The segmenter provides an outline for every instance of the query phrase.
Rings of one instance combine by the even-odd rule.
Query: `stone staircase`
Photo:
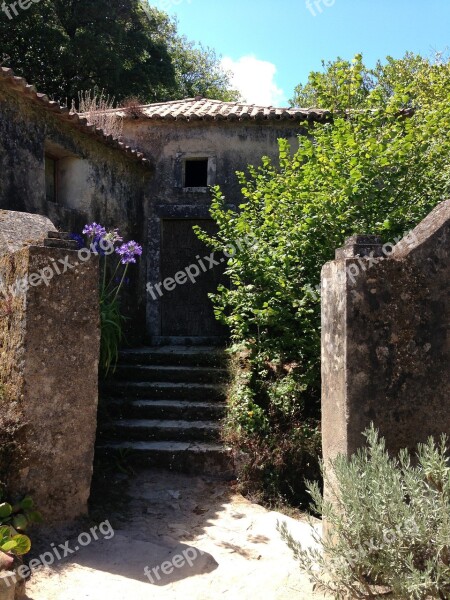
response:
[[[231,453],[220,441],[221,420],[225,413],[225,384],[227,379],[226,358],[224,351],[213,347],[185,347],[169,346],[163,347],[132,349],[122,352],[113,378],[102,384],[101,393],[97,454],[115,456],[122,454],[131,465],[162,467],[187,473],[212,475],[227,478],[233,475]]]

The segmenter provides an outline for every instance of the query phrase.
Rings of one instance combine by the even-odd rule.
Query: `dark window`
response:
[[[185,178],[184,187],[188,188],[193,187],[193,188],[200,187],[207,187],[208,183],[208,159],[191,159],[185,161]]]
[[[45,175],[46,193],[46,197],[47,201],[57,203],[57,160],[47,155],[45,157]]]

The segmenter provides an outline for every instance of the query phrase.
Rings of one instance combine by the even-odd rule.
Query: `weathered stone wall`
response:
[[[86,222],[98,221],[108,227],[118,227],[126,239],[134,239],[144,245],[147,237],[146,216],[149,201],[148,183],[151,178],[151,171],[119,150],[104,144],[94,136],[89,135],[47,108],[34,101],[20,89],[12,88],[9,81],[0,78],[0,209],[41,214],[49,217],[55,225],[65,231],[80,232]],[[130,271],[131,283],[128,295],[125,300],[125,311],[132,321],[127,322],[130,339],[141,337],[144,329],[145,313],[146,253],[138,265]],[[58,177],[60,193],[57,203],[46,200],[46,194],[44,157],[46,152],[61,158]]]
[[[195,155],[216,158],[215,184],[220,186],[229,203],[239,203],[243,200],[235,171],[245,171],[248,165],[260,165],[262,156],[268,156],[277,162],[278,156],[278,139],[285,138],[289,140],[294,150],[298,147],[298,135],[306,132],[298,123],[258,121],[243,123],[205,121],[175,122],[124,119],[123,139],[132,146],[138,148],[145,153],[155,166],[155,174],[149,185],[154,205],[163,204],[183,205],[196,204],[210,205],[211,194],[184,190],[177,178],[178,160]]]
[[[450,434],[450,200],[438,206],[409,236],[395,247],[389,258],[370,259],[369,253],[374,250],[373,256],[382,256],[380,240],[357,237],[336,253],[338,259],[325,265],[322,276],[322,374],[323,446],[325,462],[339,453],[350,455],[363,443],[362,432],[372,421],[386,439],[388,449],[393,453],[404,447],[411,449],[431,435]]]
[[[229,204],[235,207],[242,203],[241,189],[235,171],[246,171],[249,164],[259,166],[263,156],[268,156],[278,164],[278,139],[284,138],[288,139],[294,152],[298,147],[298,135],[307,132],[296,121],[249,121],[243,122],[215,121],[157,121],[144,118],[138,119],[125,118],[123,136],[126,143],[143,151],[155,167],[154,176],[149,183],[149,191],[152,201],[147,214],[149,227],[148,234],[149,257],[147,275],[147,281],[154,285],[160,282],[162,219],[210,219],[211,193],[209,189],[183,188],[182,165],[186,158],[202,157],[210,159],[211,185],[219,185]],[[154,343],[161,334],[161,303],[159,299],[153,300],[148,295],[147,314],[147,332]]]
[[[83,264],[79,263],[76,251],[40,246],[31,246],[0,258],[0,271],[5,289],[53,264],[61,266],[61,273],[46,284],[24,286],[23,292],[2,294],[0,328],[0,473],[11,495],[31,494],[47,522],[69,520],[86,513],[90,487],[96,431],[99,339],[98,258],[93,256]],[[68,260],[75,268],[64,271],[63,262]]]

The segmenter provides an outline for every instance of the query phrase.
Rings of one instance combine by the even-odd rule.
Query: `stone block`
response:
[[[8,254],[27,246],[43,244],[48,232],[56,232],[56,228],[48,218],[40,215],[14,211],[0,210],[0,255]]]
[[[394,454],[402,447],[412,449],[420,442],[425,442],[430,435],[450,434],[450,200],[440,204],[407,238],[396,245],[388,258],[365,258],[364,253],[352,252],[351,246],[358,245],[355,240],[337,255],[337,259],[324,266],[322,276],[322,406],[324,458],[326,462],[338,454],[352,455],[364,442],[362,433],[372,421],[386,439],[388,450]]]
[[[87,262],[80,262],[77,251],[39,246],[30,246],[0,258],[0,274],[2,278],[0,333],[0,473],[11,495],[30,494],[48,522],[68,521],[86,513],[91,481],[97,416],[99,337],[98,260],[93,254]],[[48,276],[37,283],[42,272]]]

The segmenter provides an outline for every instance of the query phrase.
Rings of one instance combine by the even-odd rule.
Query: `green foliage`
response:
[[[4,553],[20,556],[29,552],[31,548],[31,541],[28,536],[21,534],[14,533],[12,528],[8,526],[0,526],[0,551]]]
[[[79,92],[96,87],[120,101],[130,96],[138,96],[144,103],[182,98],[187,90],[194,95],[206,91],[216,94],[220,98],[229,96],[229,79],[220,66],[219,61],[212,50],[195,46],[178,33],[176,22],[163,12],[149,6],[144,0],[41,0],[26,10],[18,10],[19,14],[10,21],[4,13],[0,13],[0,55],[10,57],[2,61],[52,97],[70,105],[73,99],[76,103]]]
[[[100,298],[100,322],[101,332],[100,355],[100,367],[106,376],[112,368],[114,370],[118,358],[119,349],[123,338],[123,326],[126,318],[121,314],[120,303],[118,297],[112,297],[107,293],[102,290]]]
[[[247,362],[251,373],[232,405],[230,416],[241,439],[235,442],[240,445],[259,428],[259,441],[264,445],[268,431],[277,433],[277,440],[289,438],[299,423],[308,429],[318,428],[320,388],[320,275],[322,266],[334,257],[335,249],[342,246],[346,238],[356,233],[381,235],[387,242],[392,242],[416,225],[438,203],[450,195],[450,67],[448,63],[432,65],[425,61],[413,80],[404,85],[401,76],[389,98],[383,85],[368,90],[364,102],[370,108],[334,115],[333,123],[311,124],[306,135],[300,136],[298,149],[291,148],[286,140],[279,141],[279,165],[264,157],[260,167],[249,167],[249,174],[238,173],[243,199],[238,212],[230,210],[219,188],[214,189],[211,213],[219,228],[217,236],[198,233],[204,241],[217,251],[250,235],[255,243],[246,245],[227,263],[227,272],[232,284],[229,289],[223,286],[212,297],[217,318],[230,327],[235,348],[248,352]],[[347,92],[348,65],[333,65],[333,76],[342,88],[342,99]],[[357,56],[355,60],[355,87],[360,90],[365,69]],[[289,401],[280,400],[280,391],[294,384],[296,391]],[[392,64],[391,82],[395,79],[394,72],[407,67]],[[402,110],[409,106],[415,109],[406,116]],[[244,417],[252,411],[257,420]],[[283,382],[288,373],[291,379]]]
[[[325,108],[333,111],[354,108],[359,108],[365,105],[367,97],[373,84],[371,73],[364,65],[362,55],[357,54],[352,62],[339,58],[334,61],[321,61],[325,72],[310,72],[307,84],[300,84],[295,88],[294,97],[290,100],[291,106]]]
[[[407,450],[401,451],[398,459],[390,458],[384,443],[372,426],[365,434],[368,444],[349,459],[340,455],[325,467],[324,477],[331,496],[325,502],[316,483],[310,485],[310,492],[313,499],[313,509],[326,519],[331,535],[321,540],[316,535],[316,541],[323,547],[304,549],[289,533],[285,524],[280,527],[283,537],[304,569],[319,589],[330,592],[338,600],[346,598],[376,598],[384,596],[400,600],[446,599],[450,597],[450,463],[448,459],[445,436],[438,445],[431,437],[427,444],[419,444],[417,452],[417,461],[412,462]]]
[[[372,107],[373,100],[372,92],[376,91],[377,106],[387,105],[394,95],[398,94],[401,108],[409,108],[415,106],[422,106],[424,101],[432,99],[435,91],[430,85],[430,76],[442,77],[444,71],[448,71],[448,61],[444,60],[442,54],[438,53],[430,60],[409,52],[401,59],[387,57],[384,63],[378,60],[375,69],[370,69],[364,64],[362,54],[357,54],[351,62],[339,58],[334,61],[322,62],[323,72],[310,72],[307,84],[300,84],[295,88],[294,96],[290,101],[292,106],[327,108],[335,113]]]
[[[42,518],[39,512],[35,510],[33,501],[31,497],[27,496],[15,504],[4,501],[0,503],[0,526],[7,526],[11,527],[15,530],[23,532],[33,523],[42,523]],[[0,494],[0,499],[2,499],[2,494]]]
[[[315,419],[308,418],[301,401],[302,386],[294,372],[277,373],[275,365],[261,365],[258,370],[246,359],[241,356],[239,366],[236,358],[232,361],[234,376],[229,395],[228,411],[225,422],[224,435],[226,442],[236,449],[235,461],[240,491],[258,502],[277,507],[281,504],[298,505],[307,502],[303,480],[299,473],[312,478],[318,478],[320,474],[318,462],[321,443],[320,435]]]
[[[42,518],[39,512],[34,509],[34,504],[32,498],[27,496],[18,502],[14,504],[4,501],[3,492],[0,493],[0,570],[9,570],[15,563],[14,557],[19,557],[29,552],[31,548],[31,541],[29,537],[23,533],[31,524],[42,522]]]

